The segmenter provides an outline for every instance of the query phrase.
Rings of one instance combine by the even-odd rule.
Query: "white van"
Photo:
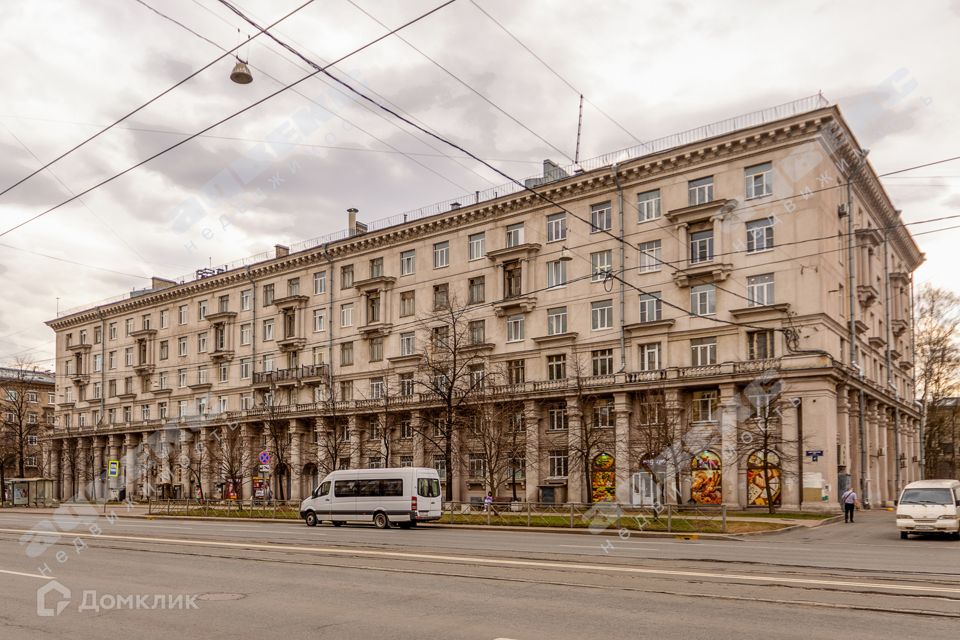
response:
[[[398,468],[346,470],[338,470],[328,474],[308,498],[301,502],[300,515],[308,526],[314,526],[323,521],[329,521],[335,526],[340,526],[348,521],[373,522],[378,528],[385,529],[394,523],[404,529],[414,526],[419,522],[438,520],[441,516],[440,482],[437,470],[433,468],[406,467]]]
[[[896,520],[901,539],[906,539],[909,533],[949,533],[960,539],[960,480],[924,480],[908,484],[901,493],[896,512]]]

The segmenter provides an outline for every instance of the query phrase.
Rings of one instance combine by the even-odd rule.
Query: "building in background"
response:
[[[27,479],[47,477],[48,471],[42,451],[41,441],[53,428],[55,405],[55,378],[52,372],[40,371],[28,366],[0,367],[0,469],[0,486],[4,487],[4,500],[14,504],[24,504],[29,492],[22,484],[9,484],[10,479]]]
[[[925,458],[928,478],[960,479],[960,398],[956,397],[941,398],[935,405],[928,407],[924,428],[926,445]]]
[[[891,504],[903,483],[920,478],[919,416],[914,401],[911,301],[912,274],[923,258],[840,113],[817,96],[658,140],[573,167],[545,163],[545,175],[527,182],[539,195],[513,185],[365,227],[351,210],[348,231],[240,266],[202,270],[180,282],[155,278],[151,288],[112,302],[64,314],[47,324],[56,331],[58,424],[47,444],[48,463],[63,495],[189,496],[301,498],[334,467],[438,466],[450,498],[465,501],[487,493],[540,502],[606,500],[762,506],[771,501],[786,508],[834,509],[840,492],[851,483],[871,505]],[[116,461],[119,477],[103,479],[109,461]]]

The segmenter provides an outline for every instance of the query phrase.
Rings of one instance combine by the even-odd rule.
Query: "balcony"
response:
[[[234,358],[234,351],[220,348],[216,348],[210,355],[211,361],[218,363],[220,362],[229,361]]]
[[[534,310],[537,300],[536,296],[526,295],[520,295],[515,297],[505,298],[499,301],[493,303],[495,312],[498,317],[502,317],[512,313],[528,313]]]
[[[237,315],[237,312],[229,311],[218,311],[213,313],[208,313],[205,317],[206,320],[212,324],[234,319]]]
[[[378,321],[359,327],[358,332],[364,339],[368,339],[385,336],[389,334],[393,327],[392,323]]]
[[[364,293],[379,290],[389,290],[396,283],[396,278],[391,276],[385,276],[381,275],[354,282],[354,286],[359,292]]]
[[[276,344],[281,351],[298,351],[303,349],[306,345],[306,338],[295,336],[289,336],[279,339]]]
[[[311,382],[323,382],[328,376],[327,365],[301,365],[303,366],[268,372],[253,373],[253,387],[263,387],[273,385],[280,385],[299,384]]]
[[[89,374],[79,373],[72,373],[68,375],[69,378],[74,384],[82,386],[88,384],[90,380]]]
[[[663,217],[675,224],[690,224],[710,219],[715,215],[722,214],[731,210],[737,206],[738,201],[734,199],[716,199],[704,203],[671,210],[664,212]]]
[[[879,297],[879,292],[872,284],[861,284],[857,286],[857,293],[860,304],[865,307],[871,306]]]
[[[790,303],[778,303],[780,304],[761,305],[744,307],[730,310],[730,314],[736,318],[745,317],[756,317],[756,319],[773,319],[773,318],[789,312],[790,307]],[[760,316],[770,316],[768,317],[762,317]]]
[[[869,338],[868,342],[870,346],[876,349],[883,349],[886,345],[886,340],[882,337],[878,336],[874,336]]]
[[[718,283],[723,281],[729,276],[734,266],[730,263],[722,263],[710,260],[697,263],[686,268],[678,270],[673,273],[673,277],[675,284],[679,287],[687,287],[702,284]]]
[[[536,344],[545,345],[571,344],[577,341],[578,332],[566,332],[564,333],[556,334],[534,337],[533,340]]]
[[[149,375],[153,373],[155,369],[155,365],[152,363],[147,363],[145,362],[134,365],[133,369],[135,373],[141,376]]]
[[[152,337],[157,334],[157,330],[150,328],[142,329],[130,332],[129,336],[136,338],[141,338]]]
[[[290,295],[280,298],[275,298],[272,304],[279,309],[298,307],[304,305],[309,301],[309,297],[305,295]]]
[[[901,336],[909,327],[909,323],[907,321],[900,319],[895,319],[891,321],[891,330],[894,336],[897,337]]]

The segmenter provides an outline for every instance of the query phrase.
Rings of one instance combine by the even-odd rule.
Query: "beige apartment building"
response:
[[[57,425],[46,445],[49,464],[64,499],[77,494],[180,497],[301,498],[332,468],[380,466],[438,466],[454,500],[467,501],[487,494],[544,502],[605,500],[757,506],[771,499],[786,508],[835,509],[840,491],[851,483],[872,505],[890,504],[900,486],[919,477],[920,446],[913,376],[912,274],[923,258],[837,108],[818,96],[710,125],[565,169],[546,161],[542,177],[365,226],[350,209],[348,231],[264,256],[241,267],[203,270],[179,282],[155,277],[149,289],[52,319],[57,338]]]
[[[49,471],[45,466],[41,441],[54,423],[55,401],[55,378],[53,372],[39,371],[32,367],[0,367],[0,440],[0,474],[6,482],[13,478],[37,478],[45,476]],[[11,487],[6,487],[5,498],[12,501],[16,496],[11,495]]]

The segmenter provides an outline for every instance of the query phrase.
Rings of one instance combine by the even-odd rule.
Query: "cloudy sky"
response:
[[[570,163],[576,144],[578,93],[585,95],[581,159],[820,92],[844,110],[878,174],[960,155],[960,87],[956,79],[960,2],[692,2],[532,0],[458,0],[424,20],[336,65],[336,73],[413,120],[470,150],[515,178],[538,175],[543,158]],[[255,82],[242,87],[228,80],[233,61],[227,57],[49,169],[0,196],[0,273],[4,287],[0,316],[0,363],[22,358],[52,367],[53,335],[43,323],[65,309],[87,305],[147,286],[153,274],[173,278],[344,228],[347,207],[357,207],[368,223],[503,183],[504,179],[470,159],[361,104],[327,79],[311,78],[123,176],[14,231],[5,231],[309,74],[306,64],[261,35],[239,50],[252,66]],[[0,54],[5,70],[0,96],[0,191],[181,80],[255,33],[217,0],[4,0],[0,7]],[[331,62],[438,5],[441,0],[314,0],[274,27],[273,33],[316,62]],[[960,213],[959,160],[885,178],[883,183],[908,222]],[[917,279],[960,290],[949,268],[960,229],[918,236],[927,260]],[[307,0],[236,0],[234,4],[263,25],[273,23]],[[952,225],[949,221],[912,227],[917,232]]]

